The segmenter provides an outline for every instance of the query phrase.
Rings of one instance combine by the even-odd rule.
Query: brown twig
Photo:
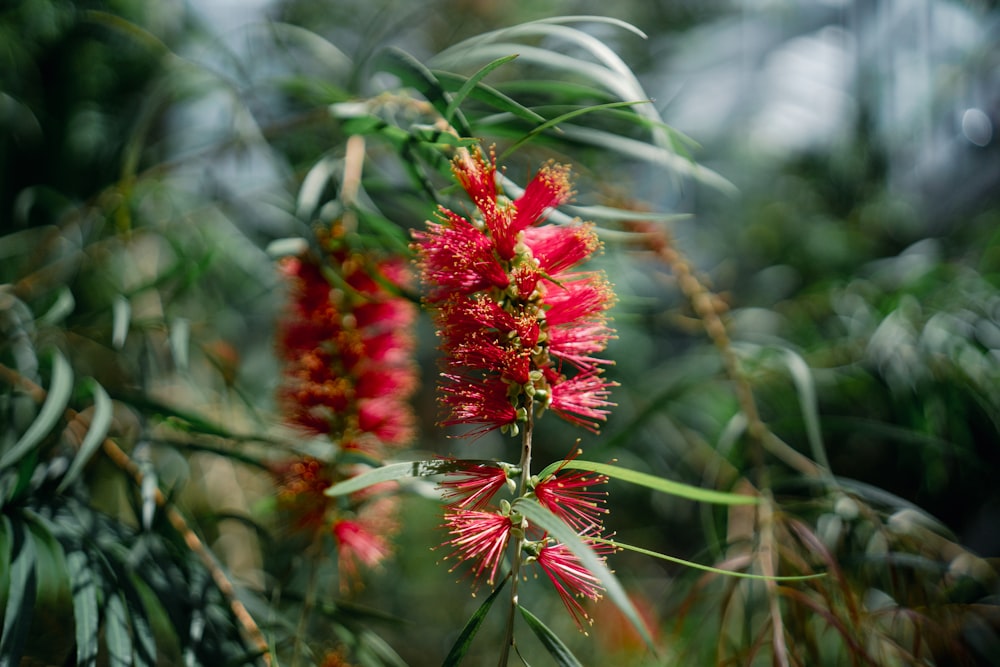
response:
[[[208,546],[197,536],[181,513],[169,501],[158,487],[154,496],[156,504],[163,509],[169,522],[180,535],[189,549],[198,557],[209,572],[216,586],[223,595],[251,643],[259,650],[266,665],[271,665],[271,655],[269,646],[260,628],[244,605],[237,597],[235,588]],[[104,453],[115,465],[130,475],[138,486],[142,486],[144,475],[139,467],[124,450],[108,437],[101,442]],[[10,385],[18,387],[38,403],[44,402],[47,395],[46,390],[14,370],[0,363],[0,377]],[[68,407],[63,414],[69,423],[78,417],[80,413]]]

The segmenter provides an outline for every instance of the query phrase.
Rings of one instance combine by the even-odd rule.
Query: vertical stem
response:
[[[509,609],[505,636],[498,667],[506,667],[511,649],[514,645],[514,639],[513,628],[516,608],[518,604],[518,586],[520,577],[521,551],[524,540],[524,532],[527,527],[527,520],[522,517],[514,542],[511,578],[511,600]],[[521,473],[519,486],[518,497],[523,497],[527,491],[527,487],[531,474],[530,468],[531,462],[533,419],[533,405],[529,404],[527,412],[527,418],[522,435],[522,445],[520,465]]]

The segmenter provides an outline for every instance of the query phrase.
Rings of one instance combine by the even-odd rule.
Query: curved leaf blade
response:
[[[585,470],[656,490],[661,492],[695,501],[724,505],[750,505],[759,503],[758,497],[696,487],[653,475],[615,466],[576,459],[554,462],[537,474],[541,480],[561,468]]]
[[[537,126],[515,142],[499,157],[501,161],[507,157],[535,136],[551,128],[558,129],[558,125],[573,118],[589,113],[604,110],[635,106],[648,103],[648,99],[647,100],[633,101],[612,102],[603,104],[581,107],[573,110],[551,119]]]
[[[0,469],[8,467],[20,460],[48,434],[63,415],[72,391],[74,375],[69,363],[60,351],[56,350],[53,356],[53,364],[51,380],[47,395],[42,407],[35,419],[18,441],[0,457]]]
[[[133,648],[129,628],[128,615],[125,603],[120,595],[114,594],[107,599],[105,610],[105,641],[108,651],[111,667],[130,667],[133,663]]]
[[[654,643],[644,622],[617,578],[611,572],[603,560],[599,558],[589,546],[583,542],[577,533],[564,522],[536,501],[522,497],[512,502],[512,508],[524,516],[533,525],[548,532],[550,536],[568,548],[580,561],[583,566],[599,579],[609,597],[618,607],[643,638],[650,650],[655,653]]]
[[[582,664],[556,634],[537,617],[520,604],[516,606],[528,625],[552,656],[560,667],[582,667]]]
[[[458,667],[468,651],[475,636],[479,630],[493,603],[505,586],[508,579],[508,574],[469,619],[456,640],[444,661],[441,667]]]
[[[78,478],[89,461],[108,435],[113,415],[112,402],[109,396],[102,386],[95,380],[91,379],[89,383],[94,400],[94,408],[89,427],[77,453],[70,466],[57,488],[57,493],[61,493]]]
[[[499,67],[517,58],[517,54],[512,54],[494,60],[481,68],[465,81],[459,90],[453,94],[444,113],[444,117],[447,122],[451,122],[452,117],[466,98],[485,76]]]

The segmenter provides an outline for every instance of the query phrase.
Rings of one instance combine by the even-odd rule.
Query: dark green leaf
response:
[[[156,639],[138,590],[134,587],[134,583],[131,576],[122,588],[123,594],[126,604],[133,634],[135,647],[134,656],[134,665],[138,667],[146,665],[153,666],[157,661],[157,654]]]
[[[0,457],[0,468],[5,468],[14,464],[45,437],[62,417],[69,400],[73,385],[73,371],[63,354],[57,350],[53,354],[52,374],[45,402],[33,422],[17,442]]]
[[[20,664],[23,651],[31,626],[37,592],[36,549],[34,540],[23,521],[16,517],[12,522],[8,516],[2,515],[6,533],[11,536],[12,546],[9,576],[9,586],[4,614],[3,632],[0,638],[0,667],[14,667]]]
[[[89,383],[94,400],[94,409],[88,430],[79,449],[68,470],[57,488],[57,493],[60,493],[77,479],[90,459],[106,438],[110,427],[113,413],[112,406],[112,401],[102,386],[95,380],[91,379]]]
[[[572,460],[554,462],[537,474],[540,480],[552,474],[559,468],[586,470],[617,479],[650,488],[661,492],[695,501],[726,505],[741,505],[758,504],[758,498],[754,496],[735,494],[692,486],[645,473],[610,465],[576,459]]]
[[[512,508],[524,516],[532,525],[545,531],[553,538],[567,548],[579,559],[581,564],[600,580],[609,598],[615,603],[644,639],[651,650],[655,649],[648,631],[639,614],[618,580],[611,572],[603,560],[596,555],[589,545],[583,542],[577,533],[564,522],[536,501],[522,497],[512,502]]]
[[[476,634],[479,630],[493,603],[505,586],[509,576],[504,578],[468,620],[442,664],[442,667],[457,667],[466,655]]]
[[[67,554],[66,560],[72,595],[75,627],[76,647],[76,664],[80,667],[92,666],[96,664],[99,642],[99,616],[97,598],[97,586],[91,563],[84,551],[74,551]]]
[[[562,667],[583,667],[580,662],[560,639],[542,621],[523,606],[518,605],[518,609],[532,630],[556,661]]]

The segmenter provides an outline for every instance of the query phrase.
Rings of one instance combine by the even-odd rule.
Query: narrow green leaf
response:
[[[550,536],[570,550],[587,570],[600,580],[609,598],[615,603],[644,639],[651,651],[655,652],[655,647],[645,624],[618,580],[611,572],[603,560],[599,558],[589,546],[581,540],[578,534],[563,521],[536,501],[522,497],[512,502],[512,508],[524,516],[536,527],[548,532]]]
[[[123,295],[118,295],[114,300],[112,306],[112,346],[119,350],[123,347],[127,337],[131,319],[131,303],[128,298]]]
[[[378,483],[403,479],[413,477],[425,477],[459,470],[471,464],[499,465],[494,461],[458,460],[443,459],[395,463],[376,468],[331,486],[324,492],[328,496],[334,497],[352,493]]]
[[[581,663],[557,635],[525,607],[518,605],[518,609],[532,630],[556,661],[560,667],[582,667]]]
[[[53,363],[52,374],[45,402],[35,419],[18,441],[0,457],[0,469],[5,468],[15,463],[44,438],[61,418],[68,403],[73,385],[73,371],[65,357],[57,349],[53,355]]]
[[[649,550],[636,546],[623,543],[616,540],[606,540],[595,537],[595,541],[611,544],[619,548],[679,564],[696,569],[727,576],[749,579],[779,581],[799,581],[826,577],[827,573],[821,573],[806,575],[774,576],[759,575],[716,568]]]
[[[114,594],[107,598],[105,609],[105,641],[108,651],[111,667],[130,667],[133,663],[133,650],[129,627],[128,616],[125,602],[119,594]]]
[[[74,551],[67,554],[66,561],[72,595],[76,643],[76,664],[80,667],[92,667],[96,665],[99,643],[99,627],[100,621],[97,598],[97,586],[92,569],[92,565],[85,552]]]
[[[536,112],[523,105],[501,91],[486,84],[479,82],[470,92],[467,96],[478,100],[494,108],[533,123],[544,122],[545,118]],[[434,69],[434,73],[442,85],[450,89],[460,89],[468,79],[463,76],[450,72]]]
[[[667,222],[674,222],[691,218],[693,214],[681,213],[670,213],[650,211],[637,211],[597,205],[583,206],[564,205],[562,209],[571,214],[585,220],[608,220],[619,221],[623,220],[636,221]]]
[[[152,529],[152,525],[157,505],[156,496],[159,489],[157,472],[155,468],[147,458],[146,460],[140,460],[138,464],[142,473],[142,481],[140,486],[141,506],[141,524],[144,530],[148,531]]]
[[[88,383],[94,399],[94,408],[89,427],[80,447],[67,472],[57,487],[57,493],[61,493],[80,476],[85,466],[107,436],[111,423],[113,414],[112,401],[102,386],[95,379],[90,379]]]
[[[506,584],[509,578],[509,573],[492,592],[489,596],[479,607],[469,619],[453,645],[441,667],[457,667],[466,655],[476,634],[479,630],[493,603]]]
[[[499,67],[517,58],[517,54],[512,54],[494,60],[480,69],[469,78],[456,93],[453,94],[444,114],[444,119],[450,123],[453,115],[471,92],[485,76]]]
[[[552,474],[559,468],[586,470],[669,494],[695,501],[726,505],[743,505],[758,504],[758,497],[695,487],[649,474],[611,465],[575,459],[554,462],[537,474],[540,480]]]
[[[14,667],[20,664],[23,651],[31,626],[37,592],[36,549],[34,539],[19,516],[12,521],[5,515],[0,515],[4,520],[6,531],[12,537],[12,560],[9,573],[9,586],[4,614],[3,630],[0,639],[0,667]]]
[[[608,109],[612,109],[648,103],[648,101],[633,101],[615,102],[578,108],[549,120],[537,126],[530,131],[505,150],[498,160],[502,161],[529,140],[548,129],[553,128],[570,119],[589,113]]]

